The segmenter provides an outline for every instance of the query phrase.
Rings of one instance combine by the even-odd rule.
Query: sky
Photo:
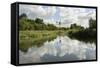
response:
[[[68,7],[54,6],[49,6],[35,5],[30,5],[20,4],[19,7],[19,15],[23,14],[24,12],[28,17],[30,19],[40,18],[43,19],[45,24],[49,24],[47,23],[53,24],[57,26],[59,26],[58,22],[61,22],[61,27],[70,27],[71,24],[75,23],[84,27],[89,27],[88,23],[89,25],[89,19],[91,18],[96,19],[96,9],[92,8],[84,8],[72,7]]]

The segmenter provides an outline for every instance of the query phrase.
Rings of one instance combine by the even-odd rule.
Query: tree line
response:
[[[57,30],[59,28],[54,25],[52,24],[44,24],[44,23],[43,19],[37,18],[34,20],[28,19],[26,14],[23,14],[19,16],[19,30]]]
[[[78,25],[76,23],[69,25],[71,26],[66,28],[64,27],[58,27],[52,24],[44,24],[44,23],[43,19],[37,18],[33,20],[29,19],[28,18],[26,14],[23,14],[19,16],[19,30],[65,30],[72,29],[83,30],[86,28],[82,27],[84,26]],[[91,18],[90,17],[89,23],[89,27],[85,29],[92,29],[96,30],[96,20],[94,20]]]

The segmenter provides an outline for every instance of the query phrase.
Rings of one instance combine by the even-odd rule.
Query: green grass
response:
[[[46,31],[42,30],[44,31],[19,31],[19,46],[20,50],[25,51],[27,51],[28,48],[34,46],[39,46],[43,45],[44,42],[53,40],[54,39],[57,37],[58,31],[48,31],[44,30]]]
[[[73,39],[75,39],[86,42],[90,41],[91,42],[96,41],[96,32],[94,31],[86,30],[82,30],[71,29],[67,30],[55,30],[51,31],[45,30],[38,31],[40,30],[36,31],[35,30],[31,31],[26,30],[24,31],[19,31],[19,46],[20,50],[24,51],[25,53],[28,49],[29,48],[33,46],[39,47],[43,45],[45,43],[43,42],[49,41],[53,41],[58,35],[65,36],[66,35]]]

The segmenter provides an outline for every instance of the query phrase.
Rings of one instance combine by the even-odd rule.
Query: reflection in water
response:
[[[44,42],[44,44],[40,47],[35,46],[28,49],[28,51],[26,53],[21,51],[20,49],[19,54],[19,62],[20,64],[27,63],[34,63],[49,62],[63,61],[67,61],[82,60],[91,60],[96,59],[96,54],[95,56],[96,52],[96,47],[95,43],[86,43],[81,41],[70,39],[69,37],[65,36],[58,36],[57,38],[51,41],[48,41]]]

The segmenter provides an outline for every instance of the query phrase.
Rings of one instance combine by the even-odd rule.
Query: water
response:
[[[72,39],[67,36],[58,36],[57,38],[52,40],[53,41],[46,41],[42,44],[43,45],[39,47],[35,46],[28,48],[27,52],[22,52],[24,51],[19,50],[19,62],[20,64],[29,63],[35,63],[50,62],[56,62],[65,61],[69,61],[84,60],[91,60],[96,59],[96,47],[95,43],[91,43],[87,42],[89,43],[84,42],[74,39]]]

